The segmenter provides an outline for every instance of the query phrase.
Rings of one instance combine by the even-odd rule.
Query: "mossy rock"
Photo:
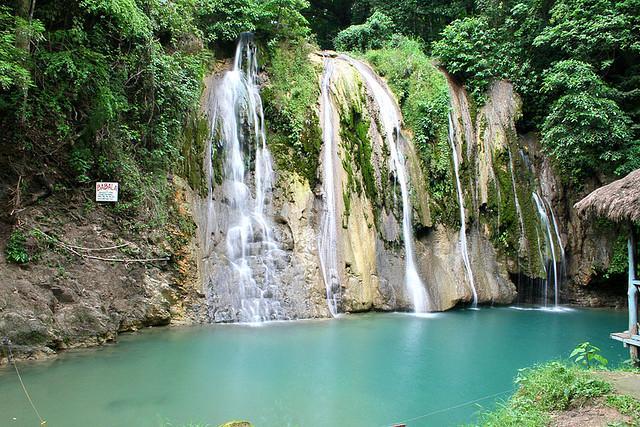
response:
[[[253,426],[250,422],[246,421],[231,421],[218,426],[221,427],[253,427]]]

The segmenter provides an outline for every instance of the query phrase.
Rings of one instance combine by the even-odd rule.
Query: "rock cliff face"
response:
[[[376,310],[412,310],[413,305],[405,285],[405,254],[402,233],[402,200],[379,118],[380,109],[357,71],[349,62],[335,58],[330,90],[338,161],[333,171],[336,197],[337,237],[336,251],[339,269],[340,312],[354,312]],[[325,209],[322,182],[312,189],[307,181],[291,170],[277,170],[272,201],[268,208],[278,248],[285,253],[276,271],[278,287],[275,295],[268,295],[279,302],[282,318],[290,319],[329,316],[318,250],[319,225]],[[429,310],[440,311],[472,300],[472,289],[466,274],[460,246],[459,225],[432,224],[429,195],[422,163],[410,138],[398,138],[406,162],[413,210],[411,215],[418,269],[428,296]],[[476,133],[465,98],[463,106],[455,106],[458,142],[464,149],[463,164],[474,162],[478,177],[477,184],[470,189],[465,184],[465,194],[472,199],[467,217],[477,217],[476,207],[486,204],[495,178],[492,162],[495,152],[503,146],[506,136],[514,132],[519,106],[517,98],[505,83],[494,90],[486,107],[482,109],[479,118],[486,126]],[[224,274],[227,270],[225,236],[228,225],[229,205],[222,190],[225,183],[219,182],[212,190],[212,216],[203,212],[197,220],[203,248],[210,244],[211,252],[202,256],[211,267],[203,281],[210,295],[210,318],[213,322],[234,320],[234,314],[229,312],[235,284]],[[506,264],[492,244],[489,233],[479,222],[468,221],[468,250],[480,303],[509,303],[515,298],[515,288],[509,279]],[[311,59],[321,70],[322,58],[314,55]],[[326,165],[320,163],[319,176]],[[473,176],[468,176],[469,183],[476,182]],[[457,87],[451,94],[460,96]],[[206,197],[198,205],[207,205]]]
[[[459,202],[454,197],[444,206],[435,206],[428,185],[429,178],[424,159],[413,144],[410,130],[404,129],[396,137],[405,159],[412,208],[411,217],[417,267],[428,298],[430,311],[447,310],[459,304],[470,304],[475,290],[479,304],[508,304],[516,299],[516,282],[521,302],[552,304],[561,298],[593,304],[600,300],[571,291],[573,285],[589,282],[593,264],[607,266],[612,250],[612,236],[593,238],[585,225],[571,211],[570,189],[564,186],[540,148],[535,135],[519,135],[516,128],[522,103],[509,82],[496,82],[491,88],[482,107],[474,106],[464,89],[443,72],[441,78],[448,89],[451,107],[450,141],[456,148],[464,206],[464,218],[453,220]],[[405,244],[402,231],[402,198],[380,117],[381,109],[358,71],[350,62],[334,56],[330,60],[333,68],[329,88],[332,127],[336,144],[332,173],[335,193],[337,279],[341,312],[413,310],[412,298],[405,284]],[[320,157],[318,172],[319,182],[315,188],[293,170],[277,169],[272,201],[268,208],[278,248],[284,253],[276,270],[278,287],[273,297],[282,309],[279,318],[291,319],[330,316],[319,251],[320,224],[326,209],[322,178],[325,165]],[[213,192],[215,232],[209,236],[201,235],[204,246],[208,237],[213,244],[213,252],[203,258],[211,261],[214,273],[203,281],[209,293],[210,321],[227,321],[235,319],[223,295],[233,296],[236,291],[232,282],[214,271],[225,268],[226,203],[219,184]],[[471,275],[464,261],[460,225],[464,219]],[[324,56],[311,55],[310,59],[316,66],[320,85]],[[449,176],[453,177],[453,152],[449,152]],[[201,230],[207,219],[205,215],[197,219]],[[324,108],[320,99],[316,110],[320,116]],[[433,222],[433,209],[438,209],[438,222]],[[451,189],[457,188],[452,178]]]
[[[173,223],[169,223],[166,230],[149,230],[136,233],[126,232],[119,226],[117,216],[101,205],[87,211],[85,195],[79,193],[71,196],[67,194],[54,195],[21,215],[22,226],[27,230],[37,226],[38,233],[31,233],[26,242],[35,259],[25,266],[9,265],[2,250],[0,257],[0,337],[7,337],[13,344],[13,354],[19,357],[38,357],[68,348],[92,346],[116,340],[118,333],[154,326],[203,322],[206,308],[197,278],[195,240]],[[174,214],[189,223],[190,190],[182,180],[176,177],[171,185],[173,192]],[[107,259],[163,258],[173,252],[173,262],[111,262]],[[7,362],[5,347],[0,350],[0,364]],[[4,228],[0,228],[3,239],[8,237]],[[113,248],[106,250],[86,250],[89,248]],[[62,245],[72,245],[73,252]]]

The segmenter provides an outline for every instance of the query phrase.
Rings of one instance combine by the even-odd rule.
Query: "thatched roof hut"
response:
[[[640,223],[640,168],[623,178],[613,182],[594,191],[574,206],[580,216],[603,217],[615,222],[629,224],[628,230],[629,234],[628,245],[628,287],[629,317],[628,328],[625,332],[611,334],[611,338],[623,342],[629,349],[631,358],[635,364],[640,364],[640,340],[638,320],[638,300],[640,281],[637,274],[638,244],[636,229],[632,223]]]
[[[603,217],[615,222],[640,222],[640,169],[632,172],[625,177],[600,188],[592,192],[574,206],[580,216],[587,217]]]

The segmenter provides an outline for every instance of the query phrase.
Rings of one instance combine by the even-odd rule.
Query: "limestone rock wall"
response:
[[[197,273],[198,248],[189,227],[181,229],[176,221],[169,221],[162,230],[144,229],[134,232],[127,226],[121,226],[121,219],[107,208],[99,205],[87,210],[87,194],[60,192],[21,213],[21,227],[28,236],[27,243],[33,258],[26,266],[8,263],[4,250],[0,252],[0,338],[7,337],[13,344],[13,354],[21,358],[38,358],[69,348],[93,346],[116,340],[119,333],[152,326],[206,322],[206,305]],[[174,220],[181,218],[186,226],[190,225],[191,191],[182,180],[173,176],[171,184]],[[172,262],[111,262],[107,259],[163,258],[173,253]],[[76,249],[77,253],[97,258],[83,257],[63,248],[59,242],[85,248],[114,248],[108,250],[90,251]],[[8,238],[9,228],[0,224],[0,237],[5,242]],[[4,347],[0,352],[0,365],[8,361]],[[56,241],[33,233],[35,229]]]
[[[563,274],[585,281],[594,262],[607,263],[611,252],[610,238],[584,239],[589,230],[573,214],[563,186],[533,135],[518,135],[516,123],[520,116],[521,101],[508,82],[496,82],[489,91],[485,105],[475,107],[462,87],[446,75],[450,90],[452,125],[451,134],[459,155],[469,257],[479,304],[508,304],[516,299],[516,288],[511,279],[519,275],[543,282],[547,279],[548,253],[552,244],[557,254],[566,253]],[[334,177],[339,230],[336,250],[340,272],[341,312],[357,312],[375,310],[411,310],[412,304],[404,283],[405,269],[401,197],[382,134],[382,126],[378,119],[379,109],[356,70],[346,61],[334,58],[334,74],[330,89],[334,113],[332,118],[338,146]],[[280,302],[284,319],[329,317],[318,251],[319,225],[324,211],[322,181],[314,188],[293,170],[277,170],[273,200],[269,208],[277,242],[284,255],[279,263],[277,278],[279,285],[275,299]],[[462,257],[459,223],[433,222],[431,211],[432,203],[425,166],[410,138],[410,131],[398,140],[406,159],[411,197],[415,251],[419,272],[429,299],[429,310],[439,311],[470,302],[473,295]],[[215,190],[211,202],[213,215],[199,211],[198,225],[210,232],[202,237],[202,246],[210,249],[202,256],[211,272],[204,287],[211,290],[209,316],[211,321],[233,321],[233,314],[228,311],[235,291],[226,268],[224,236],[229,215],[222,191]],[[555,236],[545,244],[543,227],[533,202],[533,192],[542,198],[549,217],[557,217],[559,240]],[[312,55],[311,59],[320,68],[324,57]],[[451,200],[451,205],[442,209],[457,209],[457,200]],[[324,165],[319,158],[319,179]]]

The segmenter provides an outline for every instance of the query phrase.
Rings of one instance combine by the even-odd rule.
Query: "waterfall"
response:
[[[547,248],[551,255],[551,260],[545,260],[545,263],[551,261],[551,270],[553,275],[554,297],[554,304],[556,308],[559,302],[558,299],[558,284],[557,260],[551,227],[544,202],[535,191],[532,195],[535,202],[539,217],[545,232],[545,239]],[[545,306],[547,302],[545,297]]]
[[[566,269],[566,259],[564,247],[560,234],[558,224],[554,213],[553,208],[549,202],[548,205],[548,209],[551,214],[551,218],[553,223],[553,227],[555,232],[556,239],[561,252],[560,255],[560,266],[559,277],[560,285],[563,281],[565,277],[566,272],[565,267]]]
[[[543,281],[544,290],[543,291],[543,299],[545,307],[547,306],[548,298],[548,279],[547,264],[544,256],[542,252],[542,246],[538,229],[536,227],[536,234],[538,251],[542,265],[545,276],[545,278]]]
[[[562,242],[562,240],[560,236],[558,224],[552,208],[550,204],[549,206],[549,210],[551,214],[555,233],[557,240],[557,242],[560,248],[561,252],[561,263],[564,264],[565,259],[565,255],[564,246]]]
[[[228,224],[226,235],[226,255],[231,271],[225,279],[233,286],[231,301],[233,313],[226,320],[237,320],[245,322],[258,322],[281,318],[280,303],[273,297],[277,287],[273,281],[276,259],[280,252],[273,238],[270,221],[266,212],[271,196],[273,181],[272,159],[266,143],[262,102],[257,84],[257,61],[256,48],[251,34],[243,33],[238,42],[233,69],[225,73],[215,88],[210,105],[210,115],[212,138],[223,151],[223,193],[229,207]],[[207,174],[209,198],[207,203],[211,204],[213,188],[212,142],[207,144],[205,164],[205,170]],[[251,152],[255,153],[254,174],[255,197],[252,196],[248,180],[250,176]]]
[[[411,297],[415,312],[423,312],[427,311],[428,302],[425,288],[419,276],[415,263],[411,220],[412,208],[409,196],[408,180],[404,156],[398,144],[398,140],[401,136],[401,117],[399,109],[390,90],[378,80],[370,67],[359,61],[341,54],[340,58],[351,64],[363,78],[367,88],[378,107],[378,115],[385,133],[384,138],[390,152],[391,162],[390,169],[395,171],[396,179],[400,187],[402,200],[402,227],[405,250],[405,285]]]
[[[464,204],[464,199],[459,174],[458,154],[455,141],[454,128],[451,113],[448,114],[449,127],[449,141],[452,149],[453,161],[455,175],[458,200],[459,204],[460,218],[461,226],[459,243],[465,269],[472,293],[473,297],[472,308],[477,307],[478,299],[477,293],[470,261],[468,253],[468,246],[466,232],[466,218]]]
[[[335,183],[334,179],[335,173],[335,158],[337,154],[337,148],[335,142],[335,136],[333,114],[333,109],[330,97],[330,86],[334,64],[332,59],[324,58],[324,71],[321,84],[321,120],[323,145],[322,164],[322,181],[324,200],[324,209],[318,241],[321,268],[326,290],[327,303],[332,316],[336,316],[338,312],[340,299],[340,281],[337,258],[337,232]]]

